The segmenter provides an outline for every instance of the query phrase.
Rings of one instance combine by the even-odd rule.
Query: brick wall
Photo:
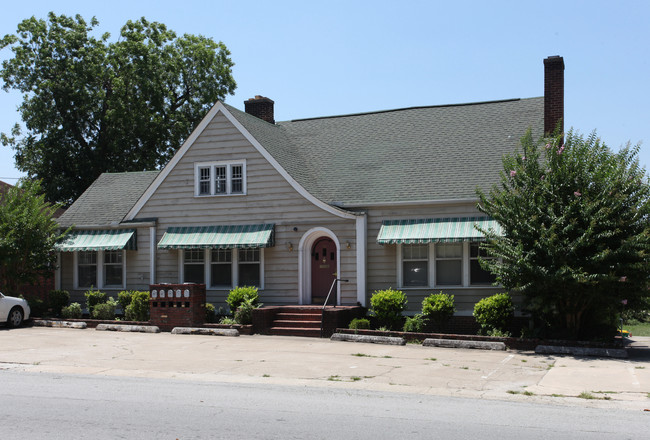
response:
[[[162,331],[169,331],[175,327],[194,327],[202,325],[205,321],[206,313],[205,309],[206,293],[206,289],[205,284],[152,284],[149,290],[150,320],[150,324],[158,326]]]

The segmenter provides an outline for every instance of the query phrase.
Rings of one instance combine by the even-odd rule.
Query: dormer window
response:
[[[242,161],[195,163],[195,196],[201,196],[232,195],[241,195],[246,194],[246,163],[243,159]]]

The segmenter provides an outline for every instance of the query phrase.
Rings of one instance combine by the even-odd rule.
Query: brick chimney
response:
[[[562,56],[550,56],[544,60],[544,133],[548,135],[553,133],[559,121],[561,121],[561,132],[564,133],[564,62]]]
[[[274,115],[274,101],[266,97],[257,95],[253,98],[250,98],[244,102],[245,106],[245,112],[263,120],[272,124],[275,124]]]

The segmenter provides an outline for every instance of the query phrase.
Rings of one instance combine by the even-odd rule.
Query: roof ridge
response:
[[[417,106],[366,112],[362,112],[339,115],[325,116],[294,119],[286,121],[281,121],[278,123],[287,122],[298,122],[323,119],[327,119],[351,117],[387,113],[411,110],[434,108],[456,107],[489,104],[493,104],[518,101],[529,99],[542,98],[540,97],[534,97],[530,98],[516,98],[496,100],[475,102],[449,104],[439,105]]]

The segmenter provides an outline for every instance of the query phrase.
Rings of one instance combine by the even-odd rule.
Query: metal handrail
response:
[[[332,292],[337,282],[349,282],[349,280],[347,279],[343,279],[335,278],[333,281],[327,296],[321,310],[322,310],[321,315],[321,320],[320,333],[321,339],[323,336],[323,313],[327,305]],[[336,307],[336,303],[335,302],[334,307]]]

